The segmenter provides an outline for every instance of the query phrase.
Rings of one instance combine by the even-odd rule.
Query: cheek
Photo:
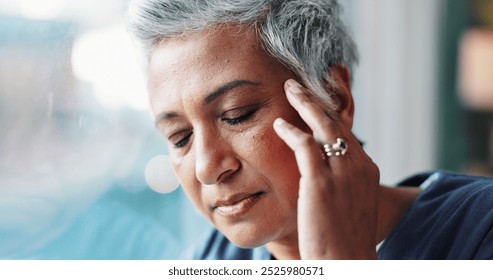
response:
[[[190,160],[184,159],[180,159],[178,160],[174,158],[172,162],[174,170],[183,189],[192,202],[200,209],[203,213],[204,211],[201,201],[202,197],[200,191],[200,185],[195,176],[195,163]]]
[[[184,186],[188,185],[186,179],[189,178],[189,174],[187,174],[187,171],[190,171],[190,168],[187,168],[187,165],[185,161],[181,159],[177,159],[176,155],[171,154],[172,163],[173,169],[178,178],[179,181],[182,186]]]
[[[289,194],[290,200],[297,199],[300,174],[299,173],[295,157],[293,151],[278,137],[273,128],[270,128],[257,134],[252,137],[252,147],[255,147],[255,154],[257,165],[257,170],[263,174],[275,189],[273,191]]]

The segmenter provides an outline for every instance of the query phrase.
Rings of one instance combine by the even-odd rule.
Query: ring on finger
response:
[[[348,148],[348,144],[345,140],[341,138],[337,138],[335,142],[328,144],[324,144],[323,147],[325,154],[328,157],[336,156],[337,157],[344,156],[347,152]]]

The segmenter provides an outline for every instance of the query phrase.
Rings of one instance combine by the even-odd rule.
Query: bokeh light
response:
[[[179,183],[173,171],[170,158],[166,155],[158,155],[151,159],[147,165],[145,169],[145,175],[146,181],[150,188],[159,193],[168,193],[178,189]]]
[[[120,108],[125,106],[137,110],[145,110],[149,107],[146,93],[145,80],[142,69],[141,56],[139,51],[132,41],[125,29],[123,24],[116,25],[107,27],[88,32],[82,35],[75,41],[72,53],[72,66],[75,76],[82,81],[90,83],[93,87],[95,96],[101,105],[111,109]]]
[[[44,20],[53,19],[59,16],[63,11],[65,7],[67,0],[20,0],[18,2],[21,13],[24,17],[34,19],[40,19]]]

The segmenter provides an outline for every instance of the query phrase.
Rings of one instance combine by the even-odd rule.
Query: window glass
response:
[[[148,108],[142,59],[139,49],[126,32],[124,23],[127,1],[117,0],[32,0],[10,1],[0,0],[0,153],[0,259],[172,259],[210,226],[193,209],[180,188],[163,195],[162,184],[177,185],[170,168],[158,160],[158,165],[148,165],[156,156],[167,154],[164,140],[154,127]],[[153,190],[146,181],[146,166],[148,179],[156,183]]]

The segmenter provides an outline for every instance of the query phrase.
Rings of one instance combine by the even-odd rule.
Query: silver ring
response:
[[[325,152],[328,157],[335,156],[337,157],[345,155],[348,149],[348,145],[345,140],[341,138],[336,138],[336,142],[329,144],[325,144],[324,143],[323,148]]]

